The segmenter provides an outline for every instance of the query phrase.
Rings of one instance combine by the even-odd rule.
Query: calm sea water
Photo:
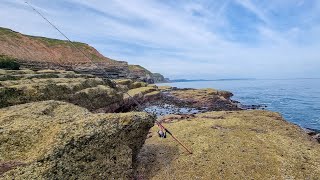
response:
[[[290,79],[288,80],[234,80],[212,81],[204,81],[186,82],[172,83],[158,84],[161,85],[167,85],[182,88],[212,88],[231,91],[234,95],[232,99],[239,101],[243,104],[247,105],[260,104],[267,105],[268,110],[279,112],[289,121],[306,128],[320,129],[320,79]]]

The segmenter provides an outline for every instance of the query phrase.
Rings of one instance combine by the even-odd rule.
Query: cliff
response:
[[[146,82],[151,83],[157,83],[164,82],[168,82],[167,79],[164,78],[164,76],[158,73],[153,73],[148,70],[145,68],[139,65],[129,65],[129,76],[130,78],[139,79]]]
[[[0,55],[5,55],[14,58],[20,63],[22,67],[28,68],[36,70],[43,69],[58,69],[71,70],[82,73],[92,74],[104,77],[119,78],[130,77],[129,64],[123,61],[118,61],[105,57],[92,47],[87,44],[78,42],[73,42],[74,45],[89,57],[94,60],[99,67],[97,67],[71,44],[67,41],[26,35],[4,28],[0,28]],[[150,79],[154,82],[153,77],[146,76],[150,71],[146,74],[139,74],[132,73],[140,79]]]

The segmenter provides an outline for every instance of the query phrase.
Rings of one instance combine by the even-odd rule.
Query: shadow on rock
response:
[[[135,174],[134,179],[138,180],[147,179],[151,179],[159,170],[167,172],[169,175],[172,170],[171,168],[170,170],[170,165],[173,160],[176,159],[179,154],[178,147],[171,147],[166,145],[160,144],[145,144],[143,148],[141,150],[139,155],[138,156],[137,161],[135,167]]]

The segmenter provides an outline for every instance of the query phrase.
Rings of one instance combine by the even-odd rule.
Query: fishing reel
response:
[[[159,137],[162,138],[166,138],[166,131],[160,130],[158,132]]]

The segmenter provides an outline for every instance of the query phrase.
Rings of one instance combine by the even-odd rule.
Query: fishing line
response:
[[[55,29],[63,36],[64,36],[71,45],[77,50],[81,53],[90,61],[99,69],[103,71],[104,73],[113,84],[117,86],[117,83],[111,79],[108,75],[107,71],[103,68],[100,68],[100,66],[84,52],[79,48],[75,45],[74,46],[74,42],[69,39],[63,32],[59,30],[59,28],[52,23],[34,7],[26,1],[24,2],[30,7],[46,21]],[[142,105],[136,100],[128,93],[126,92],[121,92],[127,94],[134,102],[137,106],[138,105],[141,110],[142,110]]]
[[[24,2],[30,7],[39,15],[46,21],[55,29],[64,37],[65,37],[70,44],[72,44],[73,47],[81,53],[90,61],[99,69],[102,70],[107,77],[109,81],[111,81],[115,87],[117,87],[117,83],[109,77],[108,78],[108,73],[105,69],[101,67],[96,63],[94,59],[90,58],[87,54],[75,45],[74,42],[69,39],[63,32],[59,30],[59,28],[52,23],[41,13],[27,1]],[[167,129],[158,121],[156,119],[156,124],[160,127],[162,127],[166,132],[172,136],[174,140],[178,142],[183,148],[191,154],[193,153],[183,144]],[[121,89],[120,87],[119,91],[127,95],[128,95],[129,99],[130,97],[138,107],[138,109],[139,109],[146,112],[142,105],[132,96],[127,92],[121,91]],[[149,113],[148,111],[147,113]]]

